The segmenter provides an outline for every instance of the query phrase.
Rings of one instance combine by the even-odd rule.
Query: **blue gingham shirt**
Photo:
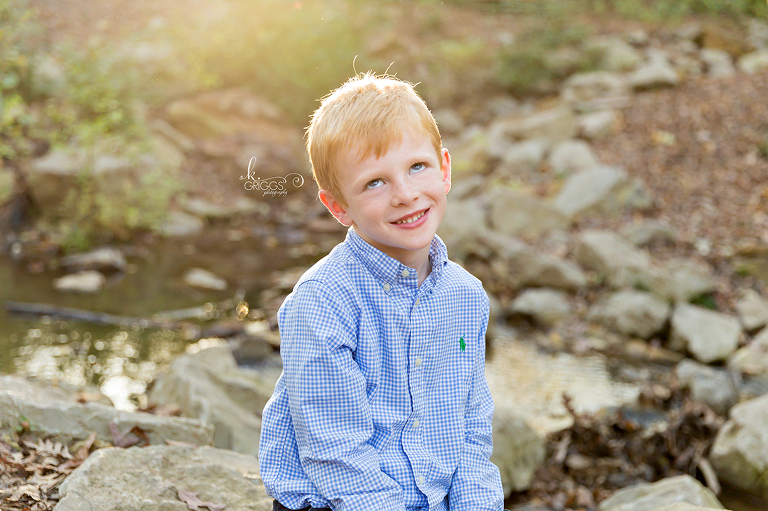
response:
[[[502,511],[503,495],[498,468],[488,460],[492,451],[491,428],[493,403],[484,375],[485,337],[490,304],[479,280],[448,259],[445,245],[436,235],[430,247],[431,273],[419,287],[417,272],[371,246],[350,229],[345,240],[303,275],[278,311],[283,372],[263,412],[259,454],[261,476],[269,493],[287,508],[329,507],[336,511]]]

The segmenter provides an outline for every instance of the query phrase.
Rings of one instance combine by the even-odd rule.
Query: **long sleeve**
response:
[[[485,335],[488,319],[488,299],[484,295],[484,322],[477,342],[479,347],[473,365],[473,371],[465,417],[465,438],[459,464],[454,474],[449,495],[450,511],[501,511],[503,507],[503,492],[498,468],[489,459],[492,452],[492,419],[494,407],[491,395],[484,374],[485,352]]]
[[[297,287],[280,321],[285,381],[301,466],[318,490],[337,511],[393,511],[404,510],[402,490],[398,483],[381,471],[379,455],[370,443],[374,430],[372,414],[369,406],[366,381],[355,359],[355,353],[359,327],[350,313],[350,305],[342,306],[339,295],[322,283],[310,280]]]

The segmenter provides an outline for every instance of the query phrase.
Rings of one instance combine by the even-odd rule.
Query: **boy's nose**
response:
[[[406,179],[395,184],[392,199],[393,205],[408,204],[414,202],[418,197],[418,191]]]

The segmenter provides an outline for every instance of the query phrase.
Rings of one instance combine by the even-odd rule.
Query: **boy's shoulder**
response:
[[[352,282],[351,275],[355,270],[355,264],[354,255],[345,242],[342,242],[337,245],[325,256],[318,261],[303,273],[294,287],[294,291],[307,281],[315,281],[329,286],[335,288],[344,287]]]
[[[449,279],[445,279],[453,285],[463,289],[471,293],[477,293],[487,300],[487,294],[481,281],[459,264],[449,259],[448,258],[443,270],[448,278]]]

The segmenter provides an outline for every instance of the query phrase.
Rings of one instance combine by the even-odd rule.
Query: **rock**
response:
[[[711,49],[703,49],[700,54],[700,58],[707,68],[707,74],[711,77],[718,78],[732,76],[736,71],[730,55],[726,51]]]
[[[272,498],[267,495],[260,477],[258,460],[254,456],[208,447],[152,446],[143,448],[107,448],[97,450],[60,485],[60,502],[56,506],[56,511],[154,511],[187,510],[187,505],[179,499],[179,491],[195,492],[200,500],[226,506],[227,511],[272,511]]]
[[[484,134],[473,129],[474,135],[466,138],[462,137],[463,140],[456,146],[451,151],[452,180],[460,182],[466,179],[471,178],[479,174],[485,174],[491,170],[490,166],[491,156],[489,153],[489,144]]]
[[[229,449],[248,454],[257,454],[261,422],[260,417],[261,411],[272,394],[279,372],[268,372],[263,374],[238,368],[231,352],[226,346],[217,346],[177,358],[166,373],[159,375],[152,384],[149,394],[150,403],[179,406],[184,416],[196,418],[215,427],[214,446]]]
[[[709,266],[694,260],[684,259],[672,259],[660,264],[654,263],[647,251],[636,248],[621,236],[610,231],[586,230],[580,234],[574,253],[577,261],[585,267],[594,270],[613,287],[642,287],[671,300],[685,301],[715,289],[715,281]]]
[[[583,65],[585,58],[584,53],[570,46],[566,46],[546,53],[544,56],[544,65],[555,77],[566,77],[577,71]]]
[[[647,44],[649,39],[648,33],[643,29],[635,29],[628,33],[626,36],[629,43],[635,46],[643,46]]]
[[[577,261],[583,266],[597,272],[599,276],[606,278],[608,282],[617,287],[624,287],[625,283],[629,287],[644,282],[650,270],[651,260],[650,255],[646,252],[638,249],[620,236],[610,231],[585,230],[578,237],[574,255]]]
[[[506,188],[502,188],[494,191],[489,199],[490,206],[489,215],[490,226],[496,231],[512,236],[523,235],[538,236],[552,229],[564,229],[570,226],[570,221],[567,215],[555,207],[528,194]]]
[[[690,389],[693,398],[706,404],[719,414],[726,415],[729,409],[739,401],[739,390],[732,376],[725,370],[701,364],[690,359],[685,359],[676,366],[675,373],[678,379],[685,387]]]
[[[211,290],[222,291],[227,288],[227,281],[207,270],[199,268],[192,268],[185,273],[184,278],[185,283],[191,286]]]
[[[587,285],[587,278],[583,271],[574,263],[545,253],[538,252],[518,239],[495,232],[488,232],[479,236],[481,243],[492,250],[500,264],[493,266],[499,280],[512,289],[518,289],[524,286],[539,287],[547,287],[566,290],[575,291]]]
[[[38,95],[49,96],[58,96],[66,86],[66,71],[63,65],[53,56],[48,54],[44,54],[37,57],[34,62],[32,68],[32,77],[31,81],[32,91]]]
[[[700,46],[709,49],[715,49],[725,51],[735,58],[738,58],[749,50],[749,46],[743,34],[742,30],[732,28],[725,24],[721,23],[709,23],[704,27],[702,36],[697,40]]]
[[[726,362],[729,369],[738,370],[747,375],[754,375],[766,380],[768,380],[768,328],[763,328],[748,344],[731,355]]]
[[[625,171],[619,167],[598,166],[587,170],[583,170],[569,177],[553,202],[554,207],[565,215],[572,218],[594,213],[608,215],[624,211],[628,209],[645,209],[651,205],[651,201],[644,188],[637,182],[630,181]]]
[[[54,280],[53,285],[56,290],[63,292],[88,293],[96,293],[100,291],[106,281],[105,276],[99,272],[94,270],[86,270],[58,278]]]
[[[543,138],[539,138],[511,144],[500,154],[502,162],[494,171],[494,175],[501,177],[514,178],[524,175],[537,175],[539,166],[544,159],[549,147],[549,141]]]
[[[768,422],[768,394],[737,404],[730,411],[730,418],[719,431],[710,452],[709,457],[719,479],[747,492],[752,493],[764,499],[768,498],[768,480],[764,477],[768,467],[768,437],[765,426]]]
[[[471,247],[476,243],[477,237],[488,229],[486,206],[482,196],[469,199],[461,200],[452,200],[438,229],[438,234],[443,240],[453,257],[463,258]]]
[[[658,511],[707,511],[713,509],[718,509],[720,508],[706,507],[698,506],[683,502],[678,502],[658,509]]]
[[[7,201],[12,197],[14,191],[15,175],[10,169],[6,169],[0,166],[0,205],[4,204]]]
[[[153,119],[148,123],[154,133],[165,138],[174,144],[177,148],[183,152],[190,152],[194,150],[195,146],[192,140],[187,136],[177,130],[163,119]]]
[[[630,86],[635,90],[643,90],[664,87],[669,87],[677,85],[680,80],[678,75],[665,56],[660,52],[651,54],[651,58],[649,62],[638,67],[628,78]]]
[[[484,105],[485,109],[492,118],[505,118],[518,114],[520,107],[520,103],[513,96],[505,95],[500,95],[490,98]]]
[[[662,330],[670,314],[670,305],[651,293],[635,290],[626,289],[610,295],[607,299],[599,302],[590,308],[587,319],[601,323],[610,328],[623,334],[635,336],[645,339],[649,339]]]
[[[630,224],[624,227],[619,231],[622,236],[635,245],[639,247],[645,246],[657,242],[674,242],[677,237],[675,229],[666,222],[652,219],[642,220],[642,221]]]
[[[86,166],[86,159],[82,151],[74,150],[54,149],[45,156],[32,160],[26,175],[29,192],[37,205],[41,208],[41,212],[44,216],[55,217],[61,214],[59,210],[69,190],[76,189],[79,185],[78,179],[80,174]]]
[[[548,159],[549,167],[558,175],[566,175],[577,171],[595,167],[598,163],[596,158],[586,142],[579,140],[569,140],[561,143],[554,147]]]
[[[768,325],[768,299],[763,298],[760,294],[751,289],[745,289],[740,291],[735,306],[745,330],[750,332]]]
[[[706,508],[724,509],[723,505],[718,501],[714,493],[688,474],[663,479],[654,483],[642,483],[619,490],[603,501],[597,507],[597,511],[656,511],[660,508],[682,502]]]
[[[112,402],[107,396],[103,395],[95,385],[78,386],[59,381],[55,382],[14,375],[0,375],[0,392],[11,392],[32,399],[38,397],[45,400],[51,400],[68,401],[74,403],[95,402],[112,407]]]
[[[455,135],[463,131],[465,124],[463,119],[459,113],[456,110],[448,108],[434,110],[433,115],[436,121],[442,136],[449,135]]]
[[[14,429],[19,427],[23,417],[27,419],[32,430],[46,436],[54,437],[65,443],[89,437],[93,431],[101,441],[113,442],[109,424],[114,422],[122,432],[136,426],[146,432],[151,444],[164,444],[168,439],[199,445],[210,444],[213,440],[213,428],[194,419],[154,415],[145,413],[120,411],[110,406],[93,402],[80,404],[64,391],[53,386],[42,392],[38,386],[26,383],[22,383],[13,387],[0,389],[0,427]]]
[[[247,197],[239,196],[224,204],[212,202],[208,200],[200,198],[190,198],[182,201],[181,206],[186,212],[196,216],[211,219],[223,219],[244,214],[254,213],[269,214],[269,206]]]
[[[164,136],[156,135],[151,135],[149,142],[153,153],[161,166],[167,170],[169,174],[174,175],[182,169],[186,162],[186,155]]]
[[[744,55],[739,59],[737,65],[740,70],[747,73],[752,74],[768,69],[768,50],[760,50]]]
[[[598,67],[603,70],[615,72],[628,71],[634,69],[642,60],[642,55],[635,49],[620,38],[605,36],[598,36],[585,41],[583,45],[586,51],[591,54],[599,55],[599,60]]]
[[[694,41],[701,38],[704,32],[704,27],[701,22],[696,21],[692,21],[684,24],[675,30],[674,35],[679,39],[689,41]]]
[[[94,270],[125,271],[127,264],[126,260],[123,254],[119,249],[112,247],[102,247],[91,251],[62,257],[59,261],[60,265],[71,270]]]
[[[629,87],[627,81],[622,75],[605,71],[574,74],[565,81],[561,94],[562,99],[573,107],[577,112],[588,112],[606,109],[622,108],[629,103]]]
[[[674,349],[680,351],[687,349],[699,362],[708,363],[723,360],[736,351],[741,331],[741,326],[738,319],[724,314],[685,303],[679,303],[676,307],[671,320],[672,327],[670,345]]]
[[[536,470],[544,462],[546,451],[544,438],[536,433],[524,420],[509,413],[501,411],[494,414],[493,427],[493,442],[494,448],[491,460],[500,470],[504,493],[507,498],[514,492],[524,491],[529,488]]]
[[[580,115],[577,120],[577,134],[581,137],[590,140],[594,140],[603,138],[611,134],[618,123],[619,119],[618,114],[613,110],[601,110]]]
[[[673,258],[651,269],[648,279],[644,282],[645,286],[664,297],[677,301],[687,301],[693,298],[715,290],[716,284],[711,267],[706,263],[691,259],[683,258]]]
[[[175,237],[194,236],[198,235],[203,231],[205,223],[201,218],[178,210],[171,210],[168,214],[167,218],[162,222],[158,228],[158,232],[162,235],[168,237]]]
[[[749,19],[748,28],[748,41],[755,49],[768,49],[768,22],[755,18]]]
[[[569,106],[562,104],[548,109],[536,111],[528,115],[498,120],[491,124],[488,131],[488,140],[491,145],[503,143],[504,140],[518,140],[544,138],[548,139],[552,145],[573,138],[576,129],[574,113]]]
[[[552,327],[567,319],[573,315],[573,309],[566,293],[562,291],[550,289],[527,289],[520,294],[511,304],[511,310],[513,313],[522,314],[532,317],[536,322],[546,327]]]

